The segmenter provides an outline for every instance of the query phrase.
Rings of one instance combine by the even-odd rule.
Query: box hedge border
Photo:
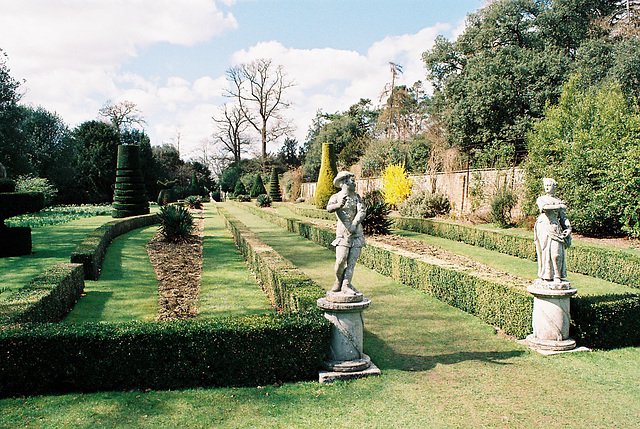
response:
[[[107,249],[112,240],[118,236],[133,230],[155,224],[159,222],[159,217],[155,214],[147,214],[145,215],[135,216],[108,222],[97,228],[84,239],[75,249],[71,255],[71,262],[83,264],[84,270],[85,278],[91,280],[97,280],[99,277],[104,257]]]
[[[74,325],[54,324],[38,324],[0,329],[0,396],[44,394],[53,392],[140,389],[176,389],[200,387],[251,386],[317,378],[318,371],[328,350],[328,328],[322,316],[315,311],[280,315],[168,322],[92,323]]]
[[[507,334],[522,338],[532,332],[531,323],[533,298],[522,285],[509,285],[468,270],[432,264],[400,250],[393,250],[370,243],[363,249],[359,261],[366,266],[410,286],[421,290],[453,306],[475,315],[485,322],[501,328]],[[571,336],[581,344],[589,347],[605,349],[630,346],[640,346],[640,294],[623,294],[625,295],[577,296],[571,299],[572,317]],[[321,245],[330,249],[335,234],[333,230],[269,212],[256,207],[246,206],[251,212]]]
[[[231,386],[252,386],[271,383],[315,379],[329,349],[330,325],[314,303],[323,290],[272,250],[262,263],[267,267],[283,268],[270,273],[277,295],[283,303],[277,315],[237,317],[202,321],[197,320],[165,322],[89,323],[70,325],[47,323],[0,324],[0,396],[71,391],[99,391],[137,388],[168,389]],[[83,265],[73,265],[75,283],[84,285]],[[65,299],[78,294],[78,288],[61,288]],[[26,318],[13,321],[30,322],[42,321],[37,318]],[[261,243],[250,242],[257,248]],[[292,294],[287,288],[296,289]]]
[[[532,238],[521,237],[495,231],[484,230],[467,225],[454,224],[430,219],[399,217],[393,216],[394,228],[417,232],[484,248],[524,259],[535,261],[536,257],[535,245]],[[574,272],[637,288],[640,288],[640,257],[612,249],[602,249],[594,246],[584,245],[575,245],[567,250],[568,264]],[[293,212],[301,216],[323,219],[336,220],[329,213],[323,210],[312,208],[299,207],[289,203],[287,207]]]
[[[61,263],[49,268],[18,290],[10,294],[4,301],[0,301],[0,323],[34,323],[57,322],[63,318],[73,307],[81,295],[84,289],[84,273],[82,264]]]

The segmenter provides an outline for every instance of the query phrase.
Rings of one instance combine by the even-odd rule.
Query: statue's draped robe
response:
[[[336,233],[336,238],[332,243],[333,246],[359,247],[365,247],[365,240],[361,220],[365,214],[365,206],[360,196],[356,194],[353,196],[348,196],[344,206],[336,211],[337,218]],[[335,204],[339,202],[343,193],[339,192],[330,198],[329,204]],[[351,225],[354,221],[358,222],[356,229],[352,235],[346,225]]]

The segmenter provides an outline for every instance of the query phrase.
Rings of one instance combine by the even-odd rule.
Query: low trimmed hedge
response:
[[[158,216],[154,214],[143,215],[120,219],[108,222],[97,228],[84,239],[75,249],[71,255],[71,262],[83,264],[85,277],[86,279],[95,280],[99,278],[103,260],[107,249],[112,240],[118,236],[133,230],[155,224],[159,222]]]
[[[226,226],[229,230],[238,248],[262,283],[263,288],[273,306],[279,311],[288,312],[295,312],[309,310],[318,310],[316,303],[318,299],[324,296],[324,292],[321,287],[303,273],[290,262],[281,256],[260,239],[241,222],[233,217],[224,209],[217,207],[219,213],[223,218]]]
[[[508,284],[498,278],[448,264],[436,265],[406,252],[369,243],[362,251],[359,262],[368,267],[410,286],[421,290],[453,306],[475,315],[484,321],[500,328],[508,334],[522,339],[532,331],[533,296],[526,291],[524,285]],[[571,299],[571,309],[572,322],[570,335],[581,344],[589,347],[606,349],[628,346],[640,346],[640,294],[575,297]],[[335,234],[333,230],[295,219],[282,216],[253,207],[247,207],[251,212],[264,218],[323,246],[332,249],[331,243]]]
[[[536,252],[533,238],[520,237],[494,231],[484,230],[470,226],[454,224],[427,219],[394,217],[394,226],[399,229],[413,231],[461,242],[525,259],[536,261]],[[571,271],[582,274],[633,287],[640,288],[640,258],[634,255],[615,250],[603,249],[597,247],[584,245],[575,245],[566,250],[567,263]]]
[[[50,268],[30,281],[27,285],[9,295],[4,301],[0,301],[0,323],[25,323],[58,322],[72,309],[84,290],[84,278],[83,267],[79,264],[61,263]]]
[[[303,207],[296,205],[292,204],[288,204],[287,207],[294,213],[301,216],[336,221],[336,213],[330,213],[325,210],[315,208]]]
[[[38,324],[0,330],[0,396],[43,394],[52,392],[121,390],[130,389],[176,389],[200,387],[251,386],[281,382],[316,379],[329,345],[329,324],[318,311],[283,315],[259,316],[201,321],[147,322],[135,322],[120,324],[99,323],[72,325]]]

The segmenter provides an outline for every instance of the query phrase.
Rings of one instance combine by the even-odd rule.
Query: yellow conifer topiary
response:
[[[323,143],[322,148],[322,156],[320,169],[314,198],[316,207],[320,209],[326,209],[328,201],[333,194],[340,190],[333,186],[333,181],[337,174],[337,166],[334,145],[331,143]]]
[[[383,192],[386,203],[398,207],[396,206],[403,202],[411,195],[413,182],[409,178],[404,166],[400,164],[390,164],[385,169],[382,176]]]

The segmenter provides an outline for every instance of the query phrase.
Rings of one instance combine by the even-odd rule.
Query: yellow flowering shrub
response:
[[[390,164],[385,169],[382,176],[383,192],[386,203],[395,206],[403,202],[411,195],[413,182],[409,178],[404,166],[400,164]]]

